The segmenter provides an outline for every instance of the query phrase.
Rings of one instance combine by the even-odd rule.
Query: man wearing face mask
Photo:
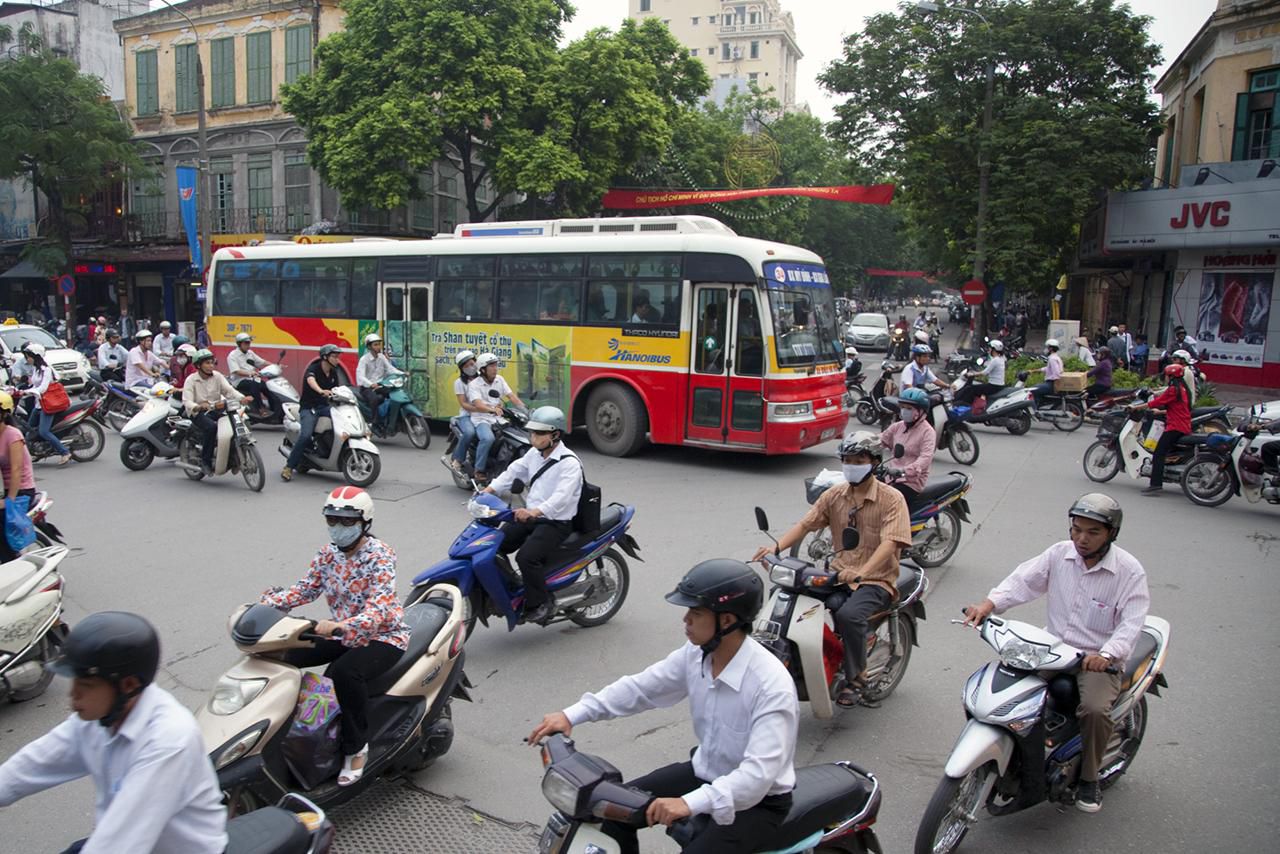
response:
[[[905,389],[899,399],[901,420],[894,423],[879,435],[881,444],[893,454],[895,447],[902,446],[903,456],[893,456],[886,472],[885,482],[899,491],[907,502],[909,508],[927,483],[936,447],[936,434],[925,418],[929,403],[927,394],[916,388]]]
[[[526,507],[515,510],[515,521],[503,524],[505,538],[502,550],[505,555],[518,549],[516,557],[525,585],[524,621],[544,625],[555,612],[554,599],[547,588],[545,573],[547,558],[572,532],[572,521],[577,512],[584,477],[580,459],[560,441],[568,427],[564,413],[556,407],[544,406],[533,410],[526,424],[533,448],[513,463],[486,488],[486,492],[500,494],[508,492],[518,478],[526,484]]]
[[[324,595],[330,607],[333,619],[317,621],[315,633],[337,639],[315,642],[313,651],[291,651],[290,661],[301,668],[328,664],[325,675],[332,680],[340,709],[340,744],[346,760],[336,783],[342,787],[354,784],[363,774],[368,752],[367,685],[390,669],[408,647],[409,631],[404,622],[404,611],[396,592],[396,552],[370,533],[374,512],[374,501],[364,489],[342,485],[328,495],[323,506],[330,541],[317,552],[305,577],[286,590],[274,588],[263,593],[261,603],[286,611],[309,603]]]
[[[861,430],[846,437],[837,448],[847,483],[830,486],[802,519],[779,539],[776,549],[780,553],[801,542],[806,534],[828,527],[834,543],[843,543],[843,529],[854,526],[860,534],[856,548],[837,552],[830,562],[842,585],[848,586],[848,595],[834,594],[827,602],[844,643],[845,686],[835,700],[842,708],[859,705],[865,688],[867,618],[889,607],[897,596],[896,586],[900,553],[911,543],[910,519],[906,501],[899,491],[878,481],[872,473],[884,454],[879,435]],[[759,561],[771,548],[766,546],[756,552],[752,561]]]

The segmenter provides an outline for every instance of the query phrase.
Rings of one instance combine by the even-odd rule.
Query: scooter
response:
[[[408,374],[401,371],[388,372],[377,384],[385,394],[378,409],[377,419],[362,398],[358,398],[362,416],[367,422],[383,425],[372,432],[379,438],[391,438],[401,432],[405,433],[415,448],[425,449],[429,446],[431,437],[426,418],[420,407],[415,403],[404,388],[408,380]]]
[[[1241,495],[1250,503],[1257,503],[1265,499],[1270,504],[1280,504],[1280,474],[1265,471],[1260,451],[1261,443],[1258,439],[1262,425],[1255,421],[1246,421],[1223,447],[1201,450],[1182,471],[1181,484],[1184,494],[1195,504],[1208,507],[1220,506],[1234,495]],[[1275,440],[1271,435],[1267,441]]]
[[[120,456],[122,464],[131,471],[142,471],[149,467],[156,458],[171,459],[178,457],[180,444],[187,431],[180,423],[190,424],[189,420],[183,419],[180,399],[157,385],[137,413],[120,428],[121,439]]]
[[[936,448],[946,448],[956,462],[965,465],[974,465],[981,454],[977,436],[965,422],[967,412],[951,406],[949,397],[937,391],[930,391],[929,396],[931,409],[927,417],[930,424],[936,429]],[[882,428],[897,418],[900,410],[899,401],[896,396],[886,396],[878,403],[890,417],[882,420]]]
[[[328,854],[332,849],[335,830],[322,808],[294,792],[284,796],[276,806],[263,807],[251,813],[234,817],[228,821],[226,830],[229,839],[225,854]]]
[[[890,332],[891,340],[889,348],[890,358],[899,361],[906,361],[909,357],[909,349],[911,337],[909,330],[895,325]]]
[[[469,636],[478,620],[488,626],[489,616],[505,618],[509,632],[523,622],[523,579],[508,556],[499,553],[505,537],[500,524],[514,519],[513,509],[495,494],[482,492],[474,495],[467,506],[472,520],[449,548],[449,557],[415,576],[409,600],[416,600],[429,585],[444,583],[455,585],[464,596],[465,624]],[[546,572],[548,590],[554,595],[556,609],[550,623],[568,620],[586,628],[604,624],[621,609],[629,589],[629,567],[619,549],[639,561],[638,544],[628,532],[635,508],[614,503],[601,510],[600,526],[596,530],[572,533],[551,556]]]
[[[217,420],[216,446],[212,476],[219,476],[231,472],[240,474],[248,488],[258,493],[265,486],[265,466],[250,429],[247,412],[238,401],[226,401],[225,416]],[[175,422],[175,430],[179,433],[177,466],[192,480],[201,480],[208,474],[202,465],[203,433],[194,428],[191,418],[182,417]]]
[[[984,665],[969,678],[962,694],[967,721],[947,760],[943,777],[923,815],[915,840],[915,854],[949,854],[957,849],[983,806],[994,816],[1008,815],[1046,800],[1069,805],[1075,801],[1082,744],[1075,715],[1079,699],[1075,677],[1086,654],[1045,630],[1030,624],[991,616],[980,626],[981,638],[999,653],[999,660]],[[1170,634],[1169,622],[1148,615],[1132,655],[1122,668],[1107,669],[1120,674],[1123,686],[1111,712],[1117,727],[1100,767],[1099,784],[1105,790],[1128,771],[1142,743],[1148,719],[1146,693],[1159,696],[1159,688],[1169,685],[1163,675]]]
[[[301,474],[311,470],[341,472],[348,483],[365,489],[375,482],[380,474],[381,462],[378,448],[369,438],[371,431],[362,415],[355,394],[348,386],[338,386],[328,400],[331,414],[320,418],[314,431],[311,447],[307,448],[298,469]],[[285,407],[285,435],[279,450],[281,456],[287,458],[301,431],[297,407]]]
[[[619,854],[619,842],[599,830],[603,818],[636,828],[647,828],[646,811],[655,798],[649,793],[623,784],[621,772],[602,757],[578,752],[574,740],[556,733],[542,743],[542,761],[546,770],[540,789],[556,811],[549,817],[538,846],[539,854]],[[873,828],[883,796],[878,781],[873,774],[847,761],[795,768],[796,780],[791,807],[770,843],[777,846],[770,854],[795,854],[814,851],[849,852],[853,854],[879,854],[882,850]],[[667,833],[681,845],[689,844],[710,818],[707,814],[673,823]]]
[[[59,545],[24,552],[15,559],[0,565],[0,636],[0,700],[23,702],[37,698],[46,691],[54,674],[45,668],[45,664],[54,659],[69,630],[63,619],[64,580],[58,570],[59,563],[70,553],[67,547]]]
[[[252,426],[286,424],[290,417],[296,421],[300,395],[292,384],[283,374],[282,367],[287,352],[281,350],[278,363],[263,366],[257,374],[264,383],[271,411],[270,416],[262,416],[256,410],[249,413],[250,422]]]
[[[768,553],[764,559],[773,588],[762,619],[756,626],[753,637],[782,661],[792,675],[799,698],[808,701],[819,720],[833,717],[833,700],[845,686],[843,641],[838,635],[832,615],[846,595],[834,572],[829,569],[830,555],[821,568],[796,556],[784,558]],[[899,597],[890,608],[871,617],[867,643],[867,674],[863,702],[876,703],[888,697],[901,681],[911,657],[912,647],[918,644],[917,622],[925,619],[924,598],[930,584],[924,572],[908,564],[901,564],[896,585]],[[859,534],[855,528],[845,528],[841,550],[856,549]],[[764,509],[755,508],[758,528],[768,536],[769,526]]]
[[[1141,410],[1111,411],[1103,416],[1094,441],[1086,450],[1081,462],[1088,479],[1100,483],[1108,482],[1123,470],[1135,481],[1150,478],[1154,442],[1149,449],[1141,434],[1144,415]],[[1226,447],[1231,440],[1229,433],[1192,433],[1180,438],[1176,446],[1166,455],[1163,479],[1165,483],[1180,483],[1185,468],[1201,449],[1220,450]],[[1191,428],[1196,429],[1198,423],[1193,419]]]
[[[532,446],[529,434],[525,427],[528,417],[528,412],[509,406],[504,406],[503,416],[493,426],[495,437],[490,453],[486,473],[492,478],[504,472],[509,465],[526,454]],[[468,417],[465,413],[450,420],[450,434],[445,453],[440,460],[449,470],[454,483],[458,488],[470,491],[474,490],[475,462],[475,447],[469,447],[460,472],[454,469],[451,464],[453,454],[463,437],[455,419]]]
[[[316,622],[261,604],[240,606],[229,618],[230,637],[244,656],[221,676],[209,700],[198,709],[195,715],[232,815],[250,812],[293,791],[306,789],[284,755],[287,736],[298,706],[303,671],[292,663],[290,651],[310,649],[316,641],[329,640],[315,633]],[[384,775],[423,770],[451,748],[453,735],[451,699],[470,700],[464,666],[463,598],[455,587],[440,585],[421,590],[404,612],[404,621],[411,633],[408,648],[393,667],[369,683],[369,752],[363,776],[351,786],[339,787],[333,777],[306,790],[308,799],[327,806],[345,802]]]
[[[100,405],[96,400],[72,401],[69,408],[54,415],[50,430],[65,446],[73,459],[79,462],[89,462],[98,457],[105,446],[104,430],[91,418]],[[16,389],[8,388],[9,392],[17,403],[14,415],[14,423],[24,435],[31,458],[33,462],[58,455],[51,444],[41,438],[36,430],[29,427],[30,398],[20,399]]]
[[[47,548],[65,543],[61,530],[48,519],[48,513],[53,503],[47,492],[37,491],[29,504],[28,517],[32,520],[35,530],[36,538],[35,545],[39,548]]]
[[[987,395],[976,396],[970,405],[956,404],[955,409],[964,415],[965,420],[970,423],[1003,428],[1013,435],[1022,435],[1030,430],[1032,418],[1032,404],[1030,392],[1025,389],[1025,382],[1029,375],[1027,371],[1019,371],[1015,384]],[[952,383],[953,394],[974,383],[975,374],[965,372]],[[976,363],[979,368],[986,362],[980,356]]]

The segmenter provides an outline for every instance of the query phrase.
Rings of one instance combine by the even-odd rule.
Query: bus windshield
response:
[[[840,361],[840,350],[833,290],[824,268],[818,265],[775,262],[765,264],[765,280],[773,322],[778,365],[784,367],[811,365],[821,362]]]

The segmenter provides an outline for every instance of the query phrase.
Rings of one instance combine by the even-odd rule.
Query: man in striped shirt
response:
[[[1038,556],[1021,564],[979,604],[966,607],[966,624],[978,625],[988,616],[1047,595],[1047,630],[1085,653],[1077,679],[1081,701],[1077,710],[1082,740],[1082,761],[1076,802],[1079,809],[1091,813],[1100,810],[1099,766],[1114,727],[1109,712],[1121,688],[1121,676],[1104,671],[1113,664],[1123,671],[1147,616],[1150,600],[1144,569],[1133,555],[1113,544],[1121,529],[1123,513],[1117,501],[1102,493],[1089,493],[1076,500],[1069,510],[1070,539],[1054,544]]]

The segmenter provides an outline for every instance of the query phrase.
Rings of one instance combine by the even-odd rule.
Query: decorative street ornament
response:
[[[801,196],[839,202],[884,205],[891,204],[895,184],[878,184],[865,186],[857,185],[822,187],[768,187],[749,189],[716,190],[645,189],[635,190],[609,189],[601,201],[604,208],[628,210],[698,205],[772,196]]]
[[[779,146],[770,136],[763,134],[743,134],[732,142],[723,162],[725,178],[729,186],[736,189],[744,189],[765,187],[778,176],[781,168],[781,154]]]

